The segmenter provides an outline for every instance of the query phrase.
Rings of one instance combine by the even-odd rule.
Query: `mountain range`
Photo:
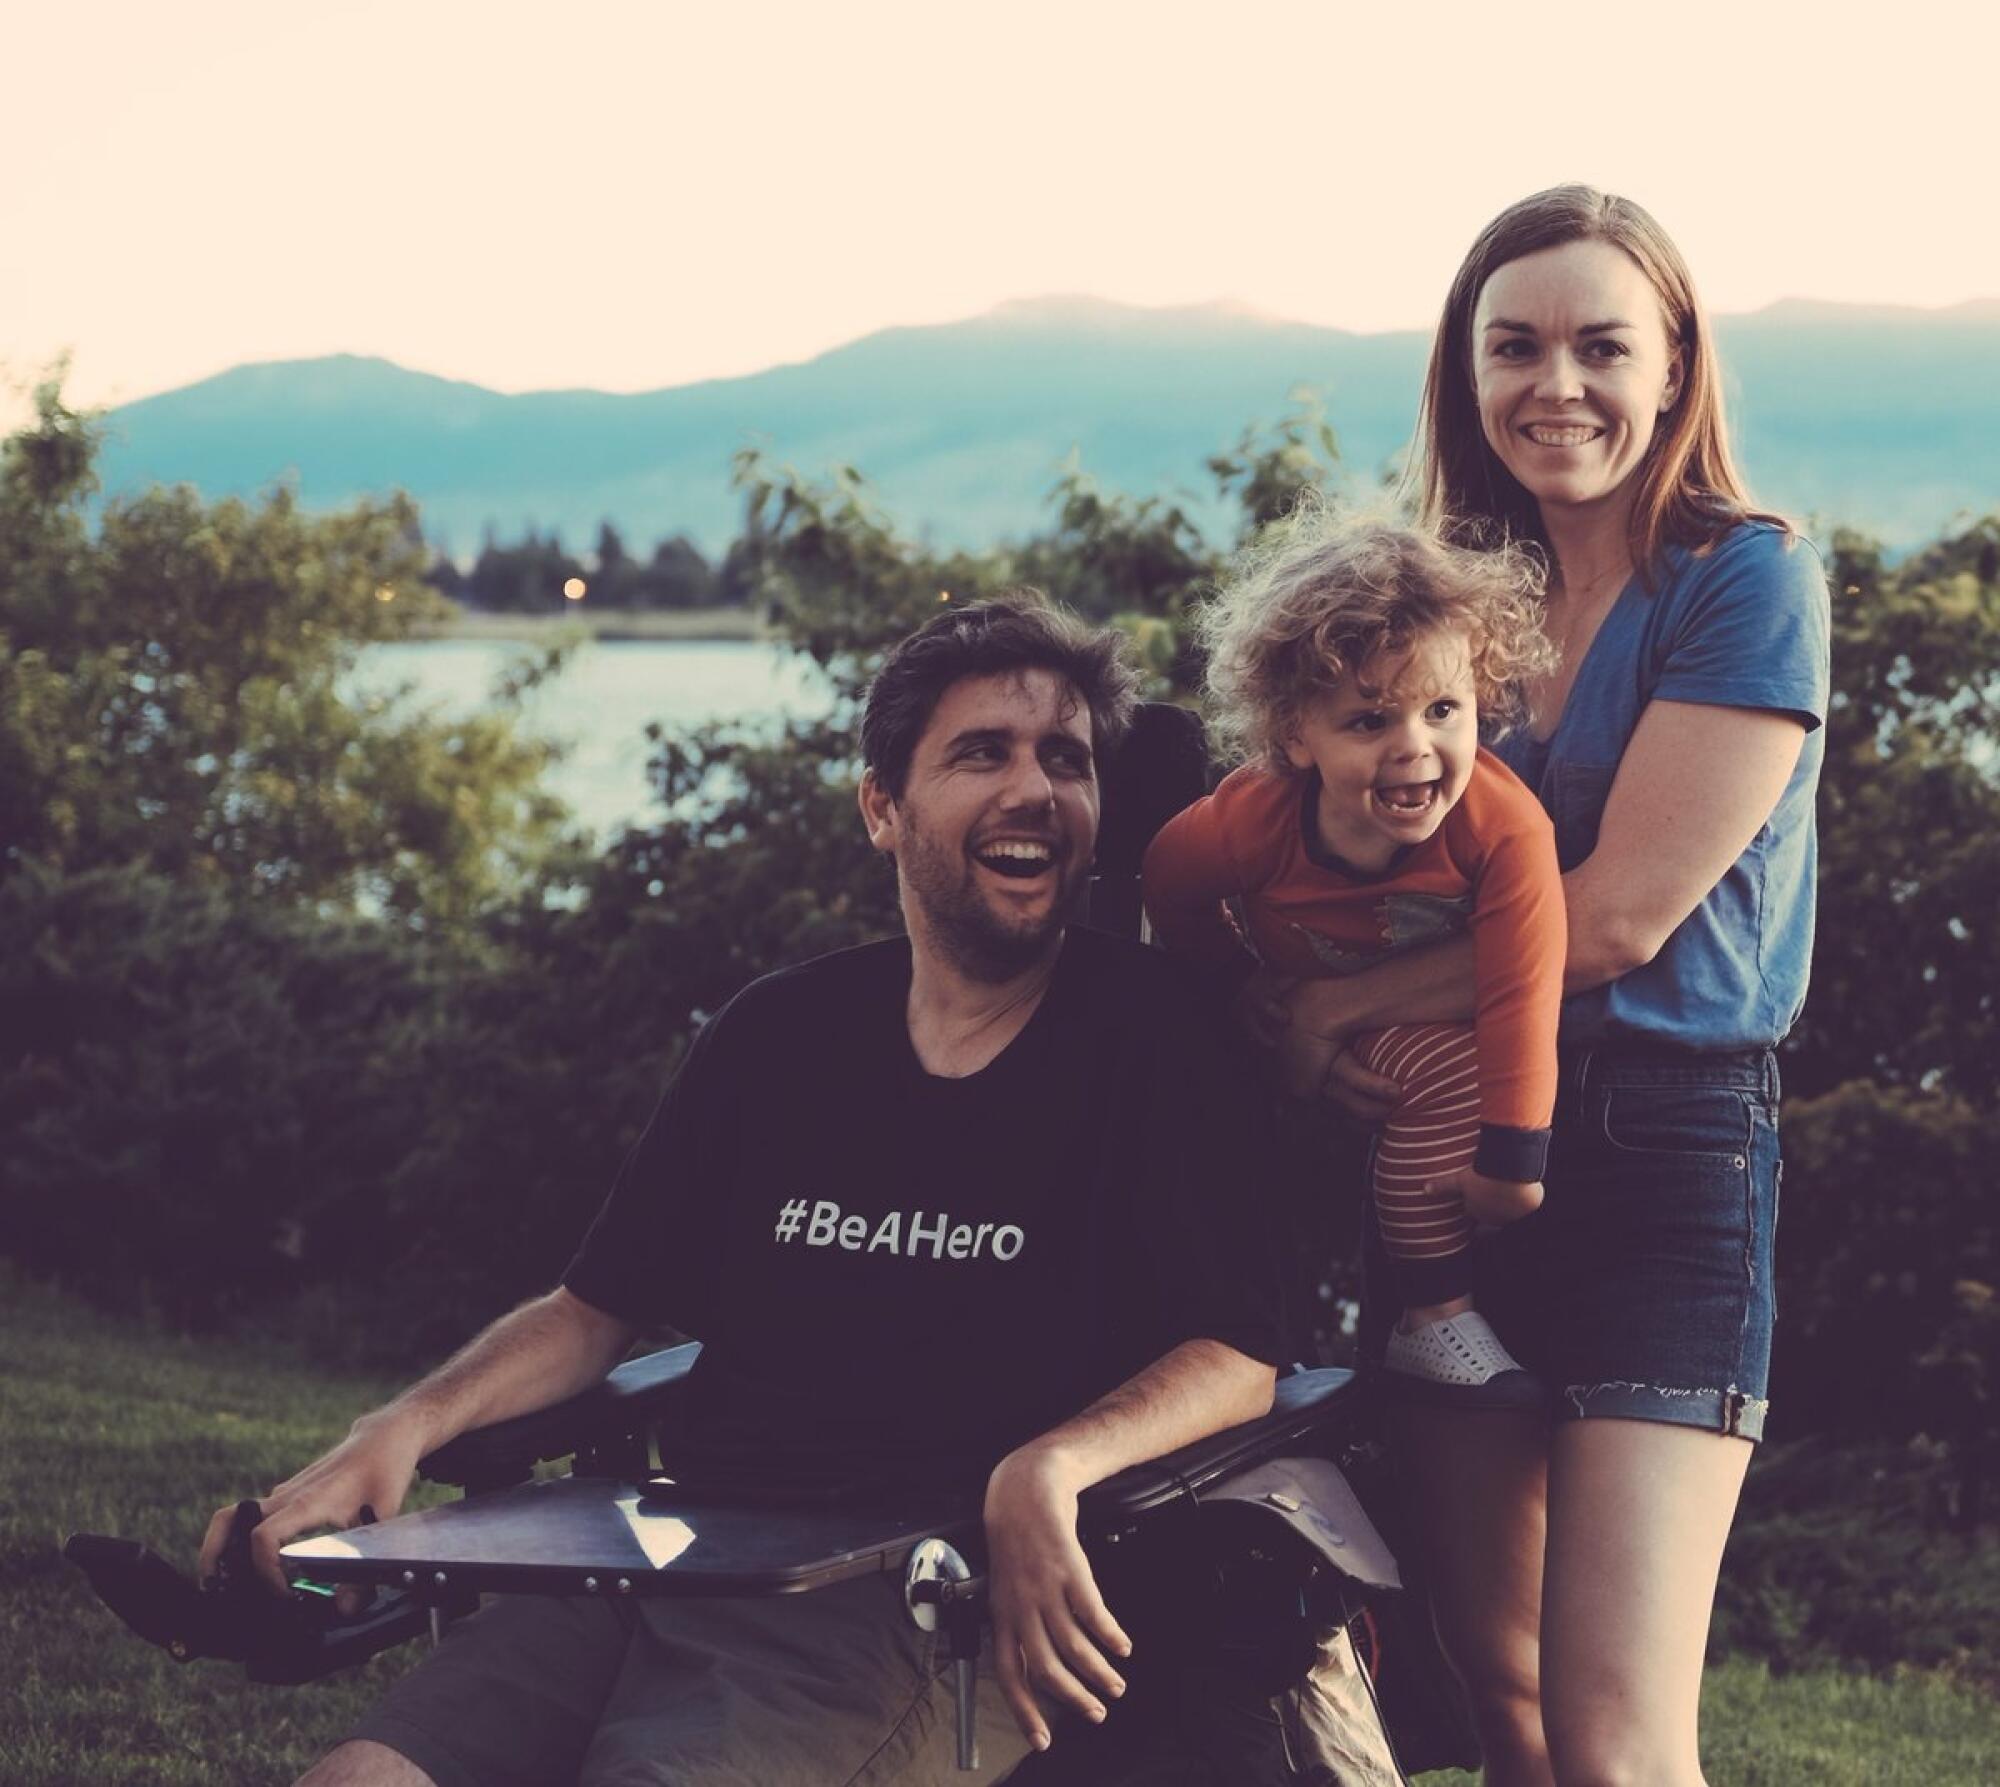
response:
[[[741,513],[728,479],[733,451],[751,443],[812,474],[838,463],[859,467],[899,524],[944,544],[975,546],[1027,533],[1048,519],[1047,492],[1069,453],[1110,490],[1179,496],[1202,522],[1225,520],[1203,462],[1253,422],[1279,419],[1302,384],[1321,393],[1351,478],[1372,484],[1407,444],[1429,342],[1419,331],[1359,334],[1263,317],[1230,304],[1148,310],[1084,297],[1022,300],[959,323],[882,330],[795,365],[637,394],[573,390],[506,394],[355,355],[247,365],[110,411],[101,474],[112,496],[153,482],[190,483],[207,496],[251,495],[283,480],[313,509],[401,487],[419,500],[429,537],[463,557],[489,532],[509,540],[531,525],[586,550],[607,517],[636,549],[681,532],[713,552],[735,532]],[[1964,515],[2000,508],[2000,300],[1930,311],[1791,300],[1717,322],[1740,458],[1758,501],[1826,527],[1859,526],[1893,547],[1921,543]]]

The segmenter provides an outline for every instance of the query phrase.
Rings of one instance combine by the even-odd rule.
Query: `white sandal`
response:
[[[1433,1400],[1471,1407],[1516,1407],[1537,1405],[1545,1399],[1541,1385],[1510,1353],[1486,1320],[1477,1311],[1469,1310],[1405,1331],[1398,1327],[1389,1336],[1384,1363],[1399,1389]]]

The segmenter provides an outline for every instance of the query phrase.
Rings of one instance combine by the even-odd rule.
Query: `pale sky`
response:
[[[355,351],[510,391],[559,385],[639,390],[797,360],[884,325],[955,320],[1014,297],[1080,292],[1149,305],[1234,299],[1271,314],[1358,330],[1430,326],[1457,258],[1489,215],[1530,190],[1577,177],[1636,197],[1679,239],[1714,311],[1751,310],[1784,296],[1939,306],[2000,294],[1991,75],[2000,35],[1991,9],[1902,0],[1851,29],[1837,6],[1733,0],[1615,10],[1600,4],[1300,5],[1241,0],[1187,14],[1164,4],[767,1],[755,6],[424,0],[324,5],[0,0],[0,375],[17,384],[67,349],[75,399],[120,402],[250,361]]]

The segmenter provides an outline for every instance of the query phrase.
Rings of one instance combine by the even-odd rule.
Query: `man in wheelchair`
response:
[[[676,1483],[697,1492],[819,1503],[981,1484],[991,1640],[981,1777],[995,1780],[1051,1739],[1052,1719],[1102,1721],[1123,1692],[1130,1641],[1078,1541],[1078,1495],[1123,1469],[1266,1413],[1286,1347],[1259,1098],[1179,968],[1137,943],[1071,925],[1091,872],[1099,815],[1098,763],[1115,750],[1132,712],[1132,681],[1115,640],[1026,598],[947,611],[892,652],[866,703],[860,809],[871,845],[893,859],[908,936],[841,952],[753,983],[704,1027],[559,1287],[513,1311],[262,1501],[249,1549],[259,1574],[284,1591],[286,1541],[395,1514],[419,1459],[465,1431],[556,1402],[605,1377],[642,1329],[670,1324],[704,1342],[661,1459]],[[881,1573],[774,1599],[506,1596],[465,1621],[305,1778],[311,1783],[913,1782],[954,1779],[943,1655],[905,1617],[901,1582]],[[218,1512],[202,1549],[204,1575],[217,1567],[237,1509]]]

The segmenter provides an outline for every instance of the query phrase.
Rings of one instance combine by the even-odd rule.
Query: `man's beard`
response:
[[[906,824],[898,857],[898,874],[933,943],[965,978],[989,984],[1005,984],[1045,960],[1083,904],[1089,881],[1057,844],[1059,885],[1044,915],[1026,924],[1008,924],[982,894],[976,882],[977,870],[968,857],[943,849],[919,827]]]

